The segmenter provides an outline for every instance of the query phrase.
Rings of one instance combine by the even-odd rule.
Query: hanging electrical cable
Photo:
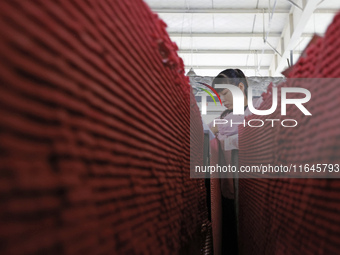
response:
[[[259,71],[261,67],[264,53],[265,49],[265,44],[268,43],[267,41],[269,33],[270,33],[271,25],[271,24],[275,10],[277,2],[277,0],[275,0],[274,5],[272,9],[272,12],[271,12],[269,21],[267,30],[265,34],[266,34],[265,38],[264,39],[264,43],[262,49],[260,61],[259,61],[257,70]],[[274,51],[277,52],[269,43],[268,45],[272,48],[273,48]]]

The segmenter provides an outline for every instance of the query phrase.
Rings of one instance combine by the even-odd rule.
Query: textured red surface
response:
[[[211,188],[210,187],[211,193],[211,219],[213,238],[214,255],[220,255],[222,246],[222,208],[221,185],[221,180],[218,173],[211,174],[210,182]],[[221,147],[220,149],[220,144],[217,138],[210,141],[211,156],[210,161],[210,166],[216,166],[219,162],[219,158]]]
[[[39,0],[33,1],[12,0],[0,2],[0,215],[0,254],[169,254],[190,253],[193,247],[199,250],[191,254],[198,254],[203,243],[201,227],[207,218],[204,181],[189,178],[190,158],[190,120],[195,126],[191,139],[193,144],[202,149],[203,137],[201,119],[195,102],[190,102],[190,87],[183,73],[183,62],[176,54],[177,47],[170,40],[165,30],[165,25],[141,0],[127,1],[93,1],[75,0],[51,1]],[[195,151],[194,164],[202,165],[202,151]]]
[[[340,254],[340,179],[239,179],[240,238],[242,254]],[[301,112],[287,109],[287,117],[298,120],[300,126],[296,128],[282,128],[278,125],[274,128],[240,128],[239,135],[240,151],[239,155],[240,165],[255,165],[270,163],[274,165],[286,164],[325,163],[340,163],[340,121],[338,117],[340,113],[339,102],[340,91],[339,82],[331,83],[326,80],[327,84],[310,85],[308,88],[312,94],[312,98],[307,107],[313,114],[312,118],[302,116]],[[340,78],[340,14],[338,14],[328,29],[326,35],[308,48],[306,56],[300,59],[289,74],[289,78]],[[265,94],[263,109],[268,109],[271,105],[270,94]],[[264,118],[282,119],[281,113],[277,111],[271,115]],[[281,86],[292,86],[288,83]],[[263,118],[254,115],[252,118]]]

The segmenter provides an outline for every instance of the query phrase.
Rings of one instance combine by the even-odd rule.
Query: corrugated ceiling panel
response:
[[[194,69],[197,75],[200,76],[211,76],[215,77],[220,72],[224,70],[222,69],[195,69],[195,66]],[[267,70],[260,70],[259,74],[256,70],[252,69],[248,69],[244,70],[244,69],[242,70],[246,76],[260,76],[258,75],[265,76],[269,76],[269,71]],[[190,68],[186,68],[185,70],[186,74],[188,72]]]
[[[181,49],[190,49],[192,48],[193,50],[200,49],[208,49],[206,50],[213,49],[226,50],[226,49],[230,50],[243,49],[248,50],[249,48],[250,38],[233,38],[225,37],[227,38],[219,37],[205,37],[201,38],[179,37],[171,37],[172,40],[177,43],[177,44],[180,48]]]
[[[304,33],[312,33],[317,32],[315,33],[323,34],[325,33],[327,28],[331,23],[332,22],[335,15],[336,14],[329,14],[319,13],[315,13],[309,20],[306,26],[305,25]]]
[[[202,66],[206,65],[223,66],[240,66],[247,65],[247,59],[248,61],[248,66],[256,65],[260,58],[262,57],[262,66],[269,66],[271,62],[271,55],[265,55],[255,54],[198,54],[192,54],[192,64],[191,61],[191,54],[182,54],[178,54],[184,59],[184,63],[197,65]]]

